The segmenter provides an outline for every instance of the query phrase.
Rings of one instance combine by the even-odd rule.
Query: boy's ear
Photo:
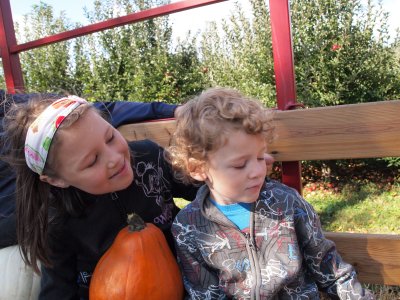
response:
[[[194,158],[189,158],[188,164],[188,168],[190,176],[194,179],[198,181],[204,181],[208,178],[207,177],[205,170],[205,163]]]
[[[68,184],[62,179],[52,177],[45,175],[40,175],[40,180],[54,186],[62,188],[66,188],[69,187],[69,184]]]

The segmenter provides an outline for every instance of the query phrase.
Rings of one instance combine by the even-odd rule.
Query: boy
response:
[[[334,243],[324,238],[318,217],[312,207],[294,190],[276,181],[265,180],[266,170],[263,156],[267,149],[266,141],[271,128],[268,123],[271,113],[258,102],[244,97],[239,93],[229,89],[218,88],[208,90],[183,106],[177,118],[177,126],[172,145],[168,149],[168,159],[175,170],[176,176],[184,182],[204,182],[197,194],[196,199],[177,215],[172,226],[172,232],[176,243],[178,258],[183,274],[185,287],[191,299],[319,299],[319,290],[326,292],[331,298],[348,299],[374,299],[373,295],[362,287],[352,266],[344,262],[336,251]]]

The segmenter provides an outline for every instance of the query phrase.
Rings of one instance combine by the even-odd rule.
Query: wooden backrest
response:
[[[331,159],[362,158],[400,156],[400,100],[388,101],[288,111],[275,111],[271,124],[274,128],[273,137],[268,146],[268,152],[278,161],[324,160]],[[351,263],[357,269],[361,282],[391,285],[400,285],[400,235],[387,235],[343,233],[332,233],[327,232],[326,236],[335,242],[339,252],[347,262]],[[163,146],[170,144],[170,138],[175,128],[175,120],[164,120],[151,122],[123,125],[117,129],[129,140],[151,139]]]

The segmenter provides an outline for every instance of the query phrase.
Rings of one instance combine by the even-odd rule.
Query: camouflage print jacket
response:
[[[177,247],[178,258],[184,277],[184,283],[190,299],[319,299],[319,289],[326,292],[334,299],[374,299],[371,293],[363,288],[356,278],[356,274],[352,266],[343,261],[337,252],[333,242],[324,238],[318,217],[313,209],[295,190],[275,181],[266,181],[258,200],[253,204],[250,219],[250,225],[247,232],[241,231],[232,223],[208,200],[209,190],[206,185],[201,187],[195,200],[179,212],[171,228]]]

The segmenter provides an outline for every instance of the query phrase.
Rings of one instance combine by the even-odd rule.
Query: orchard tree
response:
[[[21,59],[27,91],[50,92],[64,91],[80,95],[93,100],[123,100],[180,102],[182,98],[197,93],[204,88],[205,76],[197,55],[194,39],[179,44],[172,50],[171,37],[172,29],[166,16],[103,31],[64,42],[28,51],[21,54]],[[34,5],[31,13],[24,16],[24,25],[16,24],[19,44],[81,26],[80,24],[71,24],[62,12],[59,17],[55,17],[51,6],[41,2],[40,5]],[[165,0],[95,0],[93,11],[85,10],[89,23],[94,23],[169,3]]]
[[[67,41],[20,53],[20,57],[26,91],[54,92],[62,90],[70,90],[72,87],[72,81],[70,69],[70,58],[69,53],[72,43]],[[33,5],[31,13],[25,15],[22,24],[17,22],[15,27],[18,43],[21,43],[37,39],[71,29],[72,25],[68,23],[63,12],[57,17],[55,17],[52,7],[42,2],[37,5]]]
[[[202,57],[204,66],[208,69],[208,78],[212,85],[229,86],[240,90],[245,94],[250,95],[259,99],[269,106],[275,106],[275,85],[273,67],[272,49],[270,23],[269,12],[264,0],[250,0],[250,15],[247,14],[239,2],[235,2],[235,9],[228,19],[223,19],[220,26],[215,22],[211,23],[202,35],[200,51],[200,57]]]
[[[374,6],[370,0],[364,7],[359,0],[292,0],[291,7],[292,28],[298,101],[310,106],[322,106],[366,102],[397,98],[400,96],[400,70],[399,60],[395,57],[394,45],[390,43],[390,36],[388,32],[388,14],[383,11],[381,5]]]
[[[359,0],[291,0],[292,31],[295,71],[298,101],[308,106],[322,106],[400,98],[400,66],[396,36],[393,43],[388,31],[388,13],[383,11],[381,5],[373,5],[371,0],[364,7]],[[240,89],[247,94],[257,97],[270,106],[275,106],[275,85],[273,67],[269,10],[267,0],[248,0],[251,6],[250,15],[246,15],[241,7],[242,1],[236,3],[236,8],[229,19],[223,20],[220,28],[215,22],[203,33],[201,47],[201,57],[209,70],[208,75],[212,85],[225,85]]]
[[[189,43],[179,45],[173,52],[171,48],[172,29],[167,16],[152,19],[100,32],[93,35],[86,40],[91,71],[93,75],[92,79],[87,82],[85,90],[92,90],[91,95],[97,99],[111,99],[145,101],[157,101],[178,102],[184,97],[203,89],[202,80],[199,76],[200,65],[194,46]],[[126,0],[117,0],[113,1],[95,1],[94,10],[86,13],[91,23],[98,22],[130,13],[169,3],[169,1],[141,0],[132,1]]]

